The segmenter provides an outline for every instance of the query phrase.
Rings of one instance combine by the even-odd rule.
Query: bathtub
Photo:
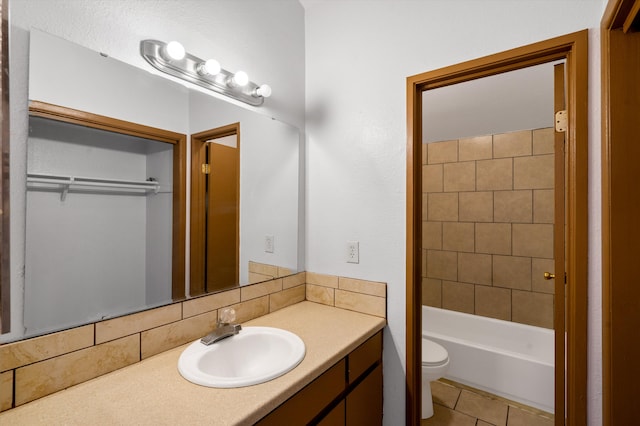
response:
[[[518,402],[552,413],[554,412],[554,330],[424,306],[422,312],[422,332],[423,336],[444,346],[449,353],[450,365],[446,378]]]

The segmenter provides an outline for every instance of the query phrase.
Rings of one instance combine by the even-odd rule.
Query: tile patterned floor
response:
[[[448,381],[440,380],[431,383],[434,405],[434,416],[421,422],[421,426],[553,426],[554,422],[553,415],[520,404],[514,403],[496,396]]]

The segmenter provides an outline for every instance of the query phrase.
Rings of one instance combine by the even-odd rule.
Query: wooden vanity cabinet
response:
[[[383,383],[382,372],[382,331],[380,331],[330,368],[324,373],[257,423],[261,426],[276,425],[304,425],[308,424],[326,426],[351,425],[371,425],[382,424]]]

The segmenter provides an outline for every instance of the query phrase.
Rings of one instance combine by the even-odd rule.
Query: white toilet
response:
[[[430,382],[438,379],[442,377],[447,373],[449,365],[449,358],[447,350],[444,347],[437,343],[422,337],[422,411],[421,419],[429,418],[434,415]]]

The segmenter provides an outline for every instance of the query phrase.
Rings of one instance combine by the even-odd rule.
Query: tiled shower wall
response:
[[[423,304],[451,310],[549,328],[553,328],[554,282],[542,279],[544,271],[553,271],[554,171],[554,132],[552,128],[545,128],[423,144],[422,268]]]

